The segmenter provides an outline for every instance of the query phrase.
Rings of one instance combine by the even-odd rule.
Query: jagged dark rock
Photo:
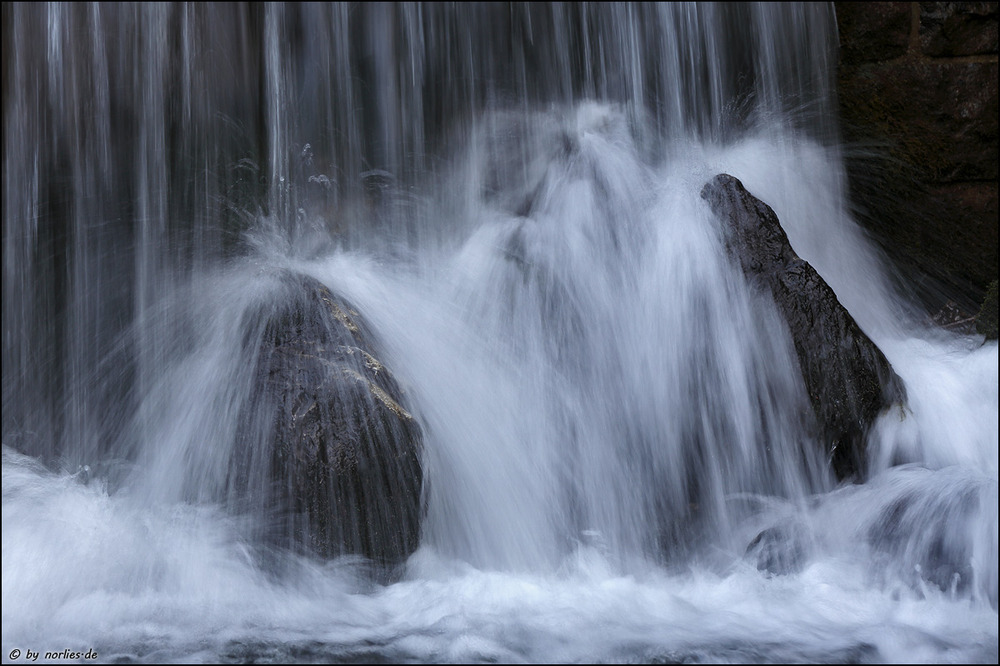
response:
[[[738,179],[727,174],[719,174],[704,186],[700,196],[708,201],[714,213],[727,223],[727,248],[750,282],[771,295],[788,326],[817,423],[835,474],[841,480],[863,477],[867,431],[878,415],[893,404],[902,404],[906,399],[904,385],[880,350],[859,327],[848,311],[841,305],[833,291],[811,265],[796,255],[773,210],[746,190]]]
[[[420,528],[422,476],[420,461],[422,431],[404,405],[401,387],[381,361],[376,335],[354,307],[316,280],[300,274],[282,277],[282,289],[272,309],[257,316],[246,343],[258,349],[253,388],[230,474],[231,494],[265,504],[265,510],[281,512],[269,534],[271,541],[326,558],[350,553],[364,555],[379,564],[397,565],[418,547]]]

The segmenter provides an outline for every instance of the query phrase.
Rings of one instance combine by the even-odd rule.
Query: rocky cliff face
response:
[[[859,219],[881,242],[932,314],[949,306],[955,314],[945,324],[970,321],[991,282],[997,279],[998,153],[997,127],[998,107],[998,2],[971,3],[913,2],[836,2],[840,44],[838,86],[843,135],[848,145],[848,168],[851,197]]]

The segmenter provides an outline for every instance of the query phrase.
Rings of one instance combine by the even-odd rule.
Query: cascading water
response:
[[[927,328],[885,280],[883,263],[848,215],[832,100],[837,33],[830,4],[459,4],[455,5],[29,4],[4,4],[3,423],[3,655],[16,664],[33,652],[96,652],[99,660],[178,661],[997,661],[997,344]],[[422,429],[424,492],[420,545],[394,583],[372,580],[362,557],[323,559],[259,543],[260,525],[282,519],[262,504],[236,502],[226,491],[230,464],[248,453],[241,429],[255,379],[246,337],[282,293],[277,278],[292,272],[311,276],[356,305],[384,345],[384,356]],[[885,413],[872,430],[865,483],[838,484],[802,416],[810,409],[787,326],[726,256],[723,225],[698,195],[707,180],[725,171],[774,208],[797,253],[815,267],[906,383],[907,407]]]

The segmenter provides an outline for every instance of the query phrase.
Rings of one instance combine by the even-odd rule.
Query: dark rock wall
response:
[[[848,145],[847,160],[851,198],[860,222],[880,241],[932,315],[948,305],[969,316],[974,315],[990,283],[997,279],[998,153],[997,127],[998,109],[998,2],[835,2],[840,39],[838,87],[843,136]]]

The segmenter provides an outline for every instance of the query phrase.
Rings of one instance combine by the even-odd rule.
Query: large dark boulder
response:
[[[768,205],[751,195],[735,177],[721,173],[705,185],[701,193],[713,210],[727,225],[727,248],[751,284],[770,294],[788,326],[819,430],[818,434],[826,444],[833,469],[839,480],[864,476],[865,451],[867,432],[878,415],[892,404],[905,402],[905,387],[881,351],[859,327],[828,285],[810,265],[795,254],[774,212]]]
[[[353,554],[364,555],[379,564],[397,565],[418,547],[420,533],[422,472],[420,462],[422,431],[404,405],[402,389],[380,359],[377,337],[355,307],[316,280],[302,275],[285,275],[269,309],[255,315],[245,344],[257,350],[253,384],[231,469],[231,496],[274,517],[267,533],[270,542],[323,557]]]

